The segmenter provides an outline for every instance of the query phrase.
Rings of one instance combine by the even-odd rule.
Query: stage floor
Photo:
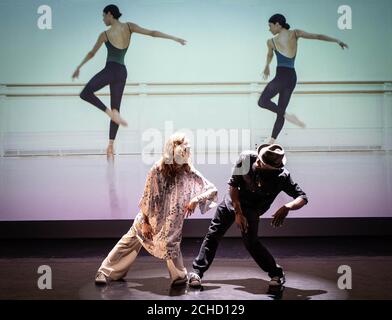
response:
[[[186,286],[171,288],[169,276],[165,262],[148,255],[143,249],[125,279],[121,281],[112,282],[107,286],[101,287],[94,285],[94,276],[101,262],[116,240],[68,240],[2,241],[0,260],[0,299],[84,299],[177,300],[228,300],[261,300],[282,299],[297,300],[340,299],[392,299],[392,267],[391,238],[284,238],[280,239],[270,238],[262,240],[276,257],[278,263],[284,267],[287,281],[283,290],[278,292],[268,292],[268,276],[262,272],[243,247],[241,239],[224,238],[212,266],[203,279],[203,288],[193,289]],[[53,274],[52,290],[38,290],[37,281],[40,276],[37,272],[39,265],[50,265]],[[185,239],[183,244],[184,264],[190,271],[192,260],[200,244],[201,239]],[[339,290],[337,283],[339,277],[338,268],[342,265],[349,265],[352,271],[352,290]]]

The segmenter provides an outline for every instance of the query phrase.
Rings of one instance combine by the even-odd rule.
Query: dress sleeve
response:
[[[193,169],[196,178],[195,181],[195,185],[193,197],[197,197],[199,208],[201,213],[204,214],[209,210],[217,206],[218,195],[218,191],[214,184],[209,181],[197,170]]]
[[[159,185],[159,179],[158,175],[159,175],[156,165],[154,165],[148,173],[146,180],[144,189],[143,194],[139,202],[139,207],[144,216],[151,217],[155,211],[156,212],[159,207],[160,198]]]

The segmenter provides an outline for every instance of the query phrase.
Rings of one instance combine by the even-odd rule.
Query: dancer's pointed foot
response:
[[[112,121],[113,121],[119,125],[126,127],[128,126],[128,124],[120,115],[119,111],[115,109],[111,111],[111,116],[110,116]]]
[[[270,138],[266,138],[263,143],[266,144],[274,144],[276,140],[275,138],[269,137]]]
[[[113,144],[109,144],[106,150],[106,153],[108,157],[113,157],[114,155],[114,149]]]
[[[305,128],[306,127],[305,123],[300,120],[295,114],[291,114],[285,113],[284,117],[285,117],[286,120],[301,128]]]

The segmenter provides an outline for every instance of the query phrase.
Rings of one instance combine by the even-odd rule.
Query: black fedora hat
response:
[[[262,144],[257,148],[258,156],[258,157],[263,164],[277,169],[284,167],[287,161],[283,147],[278,144]]]

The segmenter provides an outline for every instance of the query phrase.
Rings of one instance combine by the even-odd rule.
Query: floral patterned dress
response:
[[[180,254],[180,246],[182,238],[182,229],[186,211],[185,210],[186,205],[195,197],[197,197],[200,211],[203,214],[217,205],[217,189],[213,184],[203,177],[203,175],[192,166],[189,172],[182,170],[170,181],[164,177],[159,168],[158,163],[155,163],[149,172],[146,181],[144,192],[139,203],[140,212],[137,215],[130,231],[132,235],[136,235],[142,242],[142,244],[147,251],[154,256],[165,260],[177,258]],[[152,240],[143,237],[142,226],[144,222],[144,216],[147,216],[153,232]]]

